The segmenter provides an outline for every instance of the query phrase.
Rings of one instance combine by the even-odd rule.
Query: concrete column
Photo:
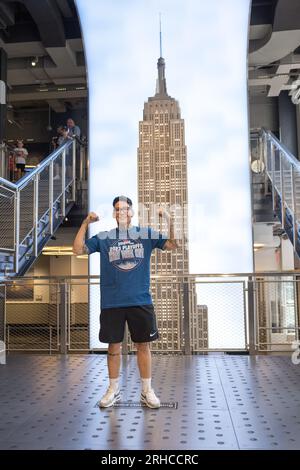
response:
[[[298,149],[297,126],[296,105],[292,104],[291,98],[288,93],[288,91],[281,91],[278,100],[279,125],[280,139],[281,141],[296,158],[298,158]]]
[[[300,104],[299,104],[297,105],[296,106],[296,112],[297,126],[297,130],[298,148],[298,155],[300,160]]]
[[[3,142],[6,136],[6,115],[7,111],[6,100],[7,66],[7,55],[5,51],[0,48],[0,176],[6,178],[7,176],[7,162],[5,150],[5,145]]]
[[[7,55],[4,50],[0,48],[0,143],[5,138],[6,126],[6,114],[7,108],[6,104],[7,70]]]

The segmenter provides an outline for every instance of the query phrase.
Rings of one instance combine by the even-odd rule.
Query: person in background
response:
[[[72,137],[69,132],[68,128],[65,126],[61,126],[60,133],[61,134],[59,138],[58,139],[58,147],[60,147],[68,141],[72,139]]]
[[[15,181],[15,173],[16,169],[15,164],[15,155],[13,151],[10,151],[9,153],[8,162],[9,176],[9,180],[13,182]]]
[[[61,125],[57,127],[57,135],[53,137],[52,136],[51,145],[51,151],[57,150],[55,149],[60,145],[60,141],[62,138],[62,130],[64,126]]]
[[[17,145],[14,150],[14,154],[15,156],[17,179],[20,179],[25,173],[25,168],[26,160],[28,156],[28,152],[26,148],[24,148],[22,140],[17,140]]]
[[[70,136],[68,132],[68,128],[65,126],[60,126],[60,135],[57,141],[57,148],[61,147],[62,146],[67,142],[73,139],[74,138]],[[60,167],[59,163],[55,162],[54,167],[54,180],[58,180],[61,178],[60,173]],[[71,150],[70,146],[66,151],[66,170],[67,174],[69,171],[69,167],[68,163],[69,159],[68,158],[70,154]]]
[[[74,137],[78,137],[76,138],[80,139],[81,131],[79,127],[80,126],[77,126],[72,118],[68,118],[67,121],[67,127],[69,136]]]
[[[81,137],[81,130],[79,126],[75,124],[74,120],[71,118],[67,118],[67,123],[68,133],[70,137],[76,140],[76,144],[80,144],[76,146],[76,167],[77,171],[76,172],[78,177],[80,175],[81,159],[80,147],[85,145],[85,141]]]

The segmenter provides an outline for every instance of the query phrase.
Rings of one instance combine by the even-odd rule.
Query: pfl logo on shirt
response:
[[[114,267],[122,271],[129,271],[134,269],[138,267],[142,262],[144,258],[144,249],[143,245],[140,240],[133,240],[129,239],[127,240],[116,240],[109,250],[108,254],[110,263],[112,263]]]

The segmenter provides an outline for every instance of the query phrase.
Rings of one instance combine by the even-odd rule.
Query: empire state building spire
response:
[[[155,96],[159,98],[168,97],[166,84],[165,73],[165,62],[164,58],[160,57],[158,60],[157,64],[158,72],[158,76],[156,86],[156,92]]]
[[[162,42],[161,21],[161,13],[160,16],[160,56],[157,63],[158,72],[158,76],[156,86],[156,92],[155,97],[161,98],[166,97],[168,97],[166,84],[165,73],[165,61],[163,57],[162,56]]]

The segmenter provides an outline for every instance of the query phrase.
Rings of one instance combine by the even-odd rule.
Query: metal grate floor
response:
[[[107,387],[106,356],[100,355],[43,356],[31,355],[8,355],[7,366],[0,366],[0,449],[190,449],[300,449],[300,365],[293,365],[288,356],[230,356],[226,355],[204,356],[153,356],[154,388],[163,402],[178,402],[178,408],[164,408],[157,410],[143,408],[110,408],[101,410],[95,405]],[[135,402],[139,399],[140,385],[135,356],[123,357],[121,377],[122,400]]]

